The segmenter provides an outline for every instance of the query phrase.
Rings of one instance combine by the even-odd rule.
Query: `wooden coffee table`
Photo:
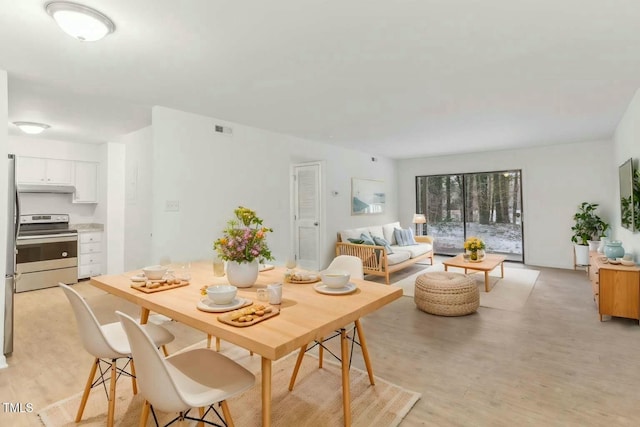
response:
[[[504,267],[503,263],[506,258],[505,256],[492,254],[486,254],[484,260],[477,262],[466,262],[464,259],[462,253],[456,256],[444,262],[443,262],[445,271],[448,271],[448,267],[453,267],[464,268],[466,274],[468,270],[484,271],[485,287],[485,292],[490,292],[489,283],[489,272],[495,269],[499,265],[501,269],[501,278],[504,278]]]

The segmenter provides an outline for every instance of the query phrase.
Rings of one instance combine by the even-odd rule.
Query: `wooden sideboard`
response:
[[[590,252],[590,259],[589,278],[591,282],[595,302],[597,304],[601,322],[603,315],[628,318],[640,320],[640,267],[636,266],[629,266],[615,265],[603,262],[599,258],[603,255],[596,252]]]

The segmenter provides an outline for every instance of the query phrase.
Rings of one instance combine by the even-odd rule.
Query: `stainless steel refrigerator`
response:
[[[3,353],[9,356],[13,351],[14,299],[16,276],[16,239],[18,231],[19,205],[15,174],[15,156],[12,154],[8,154],[8,187],[7,236],[5,286],[4,328],[4,334]]]

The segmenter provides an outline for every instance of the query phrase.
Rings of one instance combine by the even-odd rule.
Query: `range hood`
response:
[[[71,193],[75,193],[76,189],[74,185],[66,185],[62,184],[58,185],[40,184],[18,184],[17,187],[18,192],[23,193],[64,193],[68,194]]]

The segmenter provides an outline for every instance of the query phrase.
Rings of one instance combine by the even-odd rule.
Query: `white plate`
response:
[[[197,308],[203,311],[212,312],[224,312],[234,310],[238,308],[242,307],[250,301],[243,298],[236,297],[229,303],[220,305],[216,304],[207,297],[206,297],[197,302]]]
[[[321,282],[313,286],[316,291],[320,293],[332,295],[339,295],[348,294],[354,292],[358,287],[353,283],[348,283],[347,286],[340,288],[330,288]]]

